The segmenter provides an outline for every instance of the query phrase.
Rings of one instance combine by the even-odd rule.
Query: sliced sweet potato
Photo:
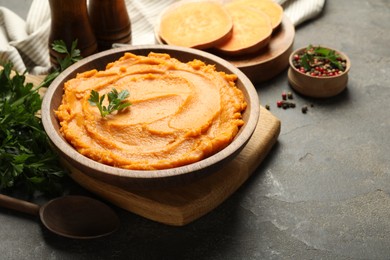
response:
[[[268,44],[271,38],[272,31],[271,20],[266,14],[253,8],[240,4],[230,3],[225,5],[230,14],[233,18],[233,35],[229,40],[222,44],[217,46],[216,50],[224,54],[234,56],[256,52]]]
[[[233,25],[232,18],[220,2],[203,0],[199,1],[182,1],[172,5],[161,14],[158,32],[161,39],[169,45],[173,45],[196,48],[199,49],[206,49],[219,44],[231,37]]]
[[[283,10],[282,6],[275,2],[271,0],[234,0],[234,3],[239,3],[246,6],[249,6],[263,12],[269,16],[271,20],[273,30],[276,30],[281,23],[282,21],[284,11]]]

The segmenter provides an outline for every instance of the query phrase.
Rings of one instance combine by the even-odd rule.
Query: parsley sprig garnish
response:
[[[103,102],[107,94],[103,94],[101,97],[98,92],[94,90],[92,90],[90,94],[90,98],[88,99],[89,103],[93,106],[97,106],[99,110],[102,117],[105,117],[115,111],[119,111],[131,105],[131,102],[127,101],[124,101],[129,97],[129,93],[128,90],[122,90],[122,91],[118,93],[118,92],[114,87],[107,95],[109,104],[106,106],[103,105]]]

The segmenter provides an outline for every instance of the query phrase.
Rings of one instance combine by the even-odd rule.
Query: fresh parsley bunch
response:
[[[61,190],[61,179],[66,172],[60,167],[58,158],[52,151],[46,134],[40,119],[36,114],[41,108],[42,100],[36,88],[34,89],[32,83],[25,83],[25,76],[17,73],[11,78],[12,63],[4,64],[4,69],[0,72],[0,191],[17,187],[21,187],[31,193],[34,191],[40,191],[46,194],[51,195],[59,194]]]
[[[77,40],[73,41],[70,51],[63,40],[53,41],[52,48],[57,52],[63,54],[64,58],[58,60],[60,67],[56,69],[46,77],[40,85],[35,87],[30,83],[25,83],[25,76],[18,73],[12,76],[11,75],[13,64],[7,63],[0,72],[0,191],[20,188],[25,190],[31,194],[35,191],[39,191],[48,196],[53,196],[61,194],[66,175],[66,171],[60,166],[59,159],[56,154],[52,150],[46,133],[44,129],[40,118],[37,114],[41,107],[42,99],[38,91],[40,88],[49,86],[52,81],[65,69],[82,58],[78,49],[76,49],[77,44]]]

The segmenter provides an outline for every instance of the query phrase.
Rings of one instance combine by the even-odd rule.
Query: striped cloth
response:
[[[26,71],[32,74],[46,74],[50,68],[48,44],[48,40],[50,28],[50,8],[47,0],[33,0],[25,21],[9,9],[0,6],[0,62],[3,63],[10,61],[14,64],[14,69],[21,73]],[[163,1],[149,0],[125,0],[132,26],[132,45],[155,44],[154,29],[158,17],[162,10],[178,0],[167,0]],[[325,0],[274,0],[283,6],[286,15],[292,22],[296,26],[320,14],[325,4]]]

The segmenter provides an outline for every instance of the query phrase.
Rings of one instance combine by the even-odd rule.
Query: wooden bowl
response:
[[[333,76],[322,77],[314,76],[309,75],[301,73],[293,64],[293,59],[295,54],[300,53],[306,49],[306,47],[298,49],[291,53],[289,58],[289,62],[290,66],[288,72],[288,80],[292,88],[303,95],[310,97],[319,98],[325,98],[334,96],[342,92],[346,88],[348,80],[348,73],[350,69],[351,63],[348,57],[343,53],[338,50],[324,46],[320,46],[329,49],[336,51],[342,58],[346,60],[346,68],[344,72],[340,74]]]
[[[188,48],[158,45],[147,45],[145,46],[130,46],[108,50],[88,57],[74,64],[58,76],[49,87],[45,95],[42,106],[42,117],[43,125],[54,147],[65,161],[65,164],[91,177],[112,185],[129,190],[159,189],[192,182],[203,176],[213,173],[224,164],[231,160],[241,151],[252,135],[258,122],[260,108],[258,95],[251,81],[238,69],[228,62],[214,55],[198,50]],[[196,59],[202,60],[207,64],[215,64],[217,70],[238,75],[237,87],[242,90],[248,105],[243,115],[245,123],[240,129],[233,141],[226,148],[215,154],[198,162],[184,166],[170,169],[145,171],[139,170],[128,170],[101,164],[78,153],[63,137],[59,131],[59,124],[54,112],[59,106],[62,99],[64,83],[70,79],[75,77],[77,73],[93,69],[104,70],[107,64],[121,58],[125,52],[131,52],[137,55],[147,55],[151,52],[162,53],[167,53],[172,57],[184,62]]]

